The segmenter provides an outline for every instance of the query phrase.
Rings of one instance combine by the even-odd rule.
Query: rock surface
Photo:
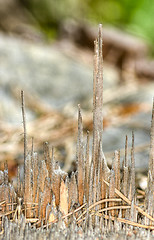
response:
[[[92,93],[92,71],[78,62],[69,58],[53,47],[51,46],[36,45],[13,38],[2,35],[0,37],[0,72],[1,100],[1,117],[16,122],[20,120],[16,116],[21,114],[19,106],[11,94],[11,89],[16,87],[18,90],[20,99],[20,90],[22,89],[43,99],[48,104],[55,108],[60,108],[64,107],[66,103],[71,102],[79,103],[86,97],[90,97]]]

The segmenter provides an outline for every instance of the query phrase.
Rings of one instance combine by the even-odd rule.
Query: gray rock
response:
[[[134,130],[135,138],[135,148],[142,145],[147,145],[150,141],[150,136],[149,131],[150,130],[137,128],[133,129],[130,124],[129,126],[124,125],[123,126],[115,128],[110,128],[105,131],[104,130],[103,139],[103,148],[105,152],[114,152],[115,150],[124,149],[125,145],[125,140],[126,134],[128,137],[128,147],[130,150],[131,146],[131,138],[132,138],[131,134],[132,130]],[[147,147],[142,149],[138,152],[139,151],[135,150],[135,166],[137,171],[141,171],[144,172],[146,171],[148,167],[149,153],[149,147],[147,146]],[[113,154],[109,154],[109,157],[107,157],[109,165],[110,164],[111,164],[113,156]],[[129,149],[128,158],[130,163],[131,154]],[[124,158],[124,154],[122,152],[121,157],[121,164]]]
[[[45,46],[40,44],[36,45],[11,37],[11,38],[0,34],[0,83],[1,89],[0,93],[1,101],[1,115],[9,122],[13,115],[14,122],[19,121],[18,115],[21,116],[19,104],[17,102],[13,97],[10,90],[16,86],[19,91],[19,98],[21,89],[29,92],[31,94],[35,94],[48,104],[55,108],[61,108],[70,102],[80,103],[84,99],[90,97],[92,94],[92,70],[66,56],[52,46]]]

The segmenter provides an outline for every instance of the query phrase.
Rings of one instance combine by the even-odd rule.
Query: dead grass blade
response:
[[[154,221],[154,218],[147,213],[138,206],[134,204],[134,208],[138,210],[138,212],[139,212],[148,218],[152,221]],[[126,197],[118,190],[115,188],[115,193],[127,203],[130,205],[132,204],[130,200]],[[109,186],[109,183],[104,180],[103,181],[107,184],[105,185]]]

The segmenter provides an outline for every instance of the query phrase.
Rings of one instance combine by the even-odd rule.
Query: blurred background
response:
[[[23,135],[20,96],[21,88],[25,91],[29,148],[31,148],[31,140],[34,136],[34,148],[42,154],[44,141],[49,141],[50,145],[55,146],[55,153],[65,171],[71,171],[75,169],[75,148],[77,133],[77,104],[80,103],[83,110],[84,132],[88,129],[92,132],[92,86],[93,64],[93,43],[97,36],[98,23],[103,23],[104,59],[104,127],[103,148],[110,165],[115,150],[121,149],[121,160],[123,160],[125,135],[129,135],[129,147],[131,143],[131,131],[135,130],[135,145],[136,169],[140,172],[147,172],[148,160],[152,99],[154,95],[154,63],[153,59],[154,53],[154,2],[150,0],[116,0],[84,0],[0,0],[0,117],[0,162],[9,161],[10,171],[14,177],[17,164],[23,164]]]
[[[146,40],[147,43],[151,45],[151,49],[153,54],[154,26],[153,16],[154,8],[154,4],[152,0],[138,0],[134,1],[124,0],[119,0],[118,2],[113,0],[103,0],[105,1],[98,0],[94,1],[90,0],[85,0],[84,2],[80,0],[56,0],[58,1],[50,0],[6,0],[5,2],[1,0],[0,2],[1,20],[1,30],[6,31],[12,31],[18,33],[21,31],[25,32],[27,26],[28,31],[28,24],[37,29],[34,31],[40,31],[44,33],[46,38],[47,36],[50,40],[54,39],[58,36],[59,30],[65,21],[74,20],[80,23],[80,24],[89,22],[91,24],[97,24],[101,22],[105,25],[111,24],[125,31],[127,31],[142,38]]]

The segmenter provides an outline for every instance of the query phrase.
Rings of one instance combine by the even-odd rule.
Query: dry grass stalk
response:
[[[103,120],[103,71],[103,61],[102,44],[103,46],[102,37],[102,26],[100,25],[99,27],[98,40],[95,41],[95,45],[94,50],[95,48],[94,57],[94,71],[93,90],[93,149],[92,160],[94,164],[94,170],[95,172],[95,167],[98,174],[98,165],[99,159],[98,161],[99,155],[98,157],[99,143],[101,139],[102,141],[103,124],[102,126]],[[93,178],[94,180],[94,176],[93,174]]]
[[[84,166],[84,156],[83,147],[84,149],[83,142],[83,133],[82,118],[81,114],[80,105],[78,105],[78,131],[77,148],[77,166],[78,166],[77,170],[78,178],[77,177],[78,183],[78,194],[79,204],[81,205],[83,204],[84,192],[84,173],[85,175]]]
[[[128,139],[126,135],[125,148],[125,156],[123,170],[123,192],[126,197],[128,196],[128,157],[127,153],[128,147]]]
[[[129,199],[132,201],[134,199],[135,193],[135,167],[134,152],[134,134],[132,131],[132,141],[131,156],[131,160],[130,169],[130,173],[129,188]]]
[[[134,134],[132,134],[131,163],[129,172],[128,155],[128,140],[126,135],[125,150],[125,157],[121,177],[120,174],[120,152],[115,151],[115,155],[113,161],[112,170],[109,169],[102,149],[103,121],[103,75],[102,70],[103,66],[102,47],[102,27],[100,24],[99,29],[98,40],[95,41],[94,60],[93,108],[93,136],[92,159],[90,159],[89,132],[87,134],[86,151],[84,151],[83,132],[82,118],[80,104],[78,107],[78,132],[76,157],[77,165],[77,172],[71,174],[70,178],[60,168],[59,163],[55,161],[53,147],[50,157],[50,151],[48,143],[44,143],[44,159],[39,160],[37,153],[34,152],[33,143],[31,152],[29,153],[27,147],[26,122],[25,112],[24,95],[23,91],[21,92],[24,133],[24,184],[22,184],[19,168],[17,180],[18,181],[16,194],[12,185],[8,180],[8,168],[6,163],[4,171],[0,171],[0,218],[7,216],[12,220],[19,220],[23,213],[27,219],[27,221],[38,227],[43,223],[45,227],[59,221],[60,218],[64,220],[66,225],[69,225],[69,219],[72,215],[76,220],[76,224],[86,228],[87,225],[91,228],[99,224],[100,228],[108,226],[109,229],[116,228],[117,222],[128,225],[154,230],[154,215],[153,211],[154,207],[154,148],[154,107],[153,105],[151,132],[151,142],[149,163],[148,184],[145,196],[145,207],[143,209],[136,204],[135,175],[134,142]],[[134,222],[139,219],[142,214],[141,223]],[[123,226],[119,224],[119,230]]]
[[[111,199],[115,197],[115,174],[114,170],[111,170],[110,178],[109,191],[109,198]],[[113,207],[114,206],[114,202],[109,202],[109,207]],[[114,216],[114,210],[111,211],[111,216]]]
[[[151,128],[151,134],[150,147],[149,162],[148,179],[147,184],[146,197],[145,202],[146,208],[149,214],[151,214],[154,218],[154,98],[153,101],[152,115]],[[153,223],[148,220],[150,219],[145,218],[145,224],[151,224]]]

